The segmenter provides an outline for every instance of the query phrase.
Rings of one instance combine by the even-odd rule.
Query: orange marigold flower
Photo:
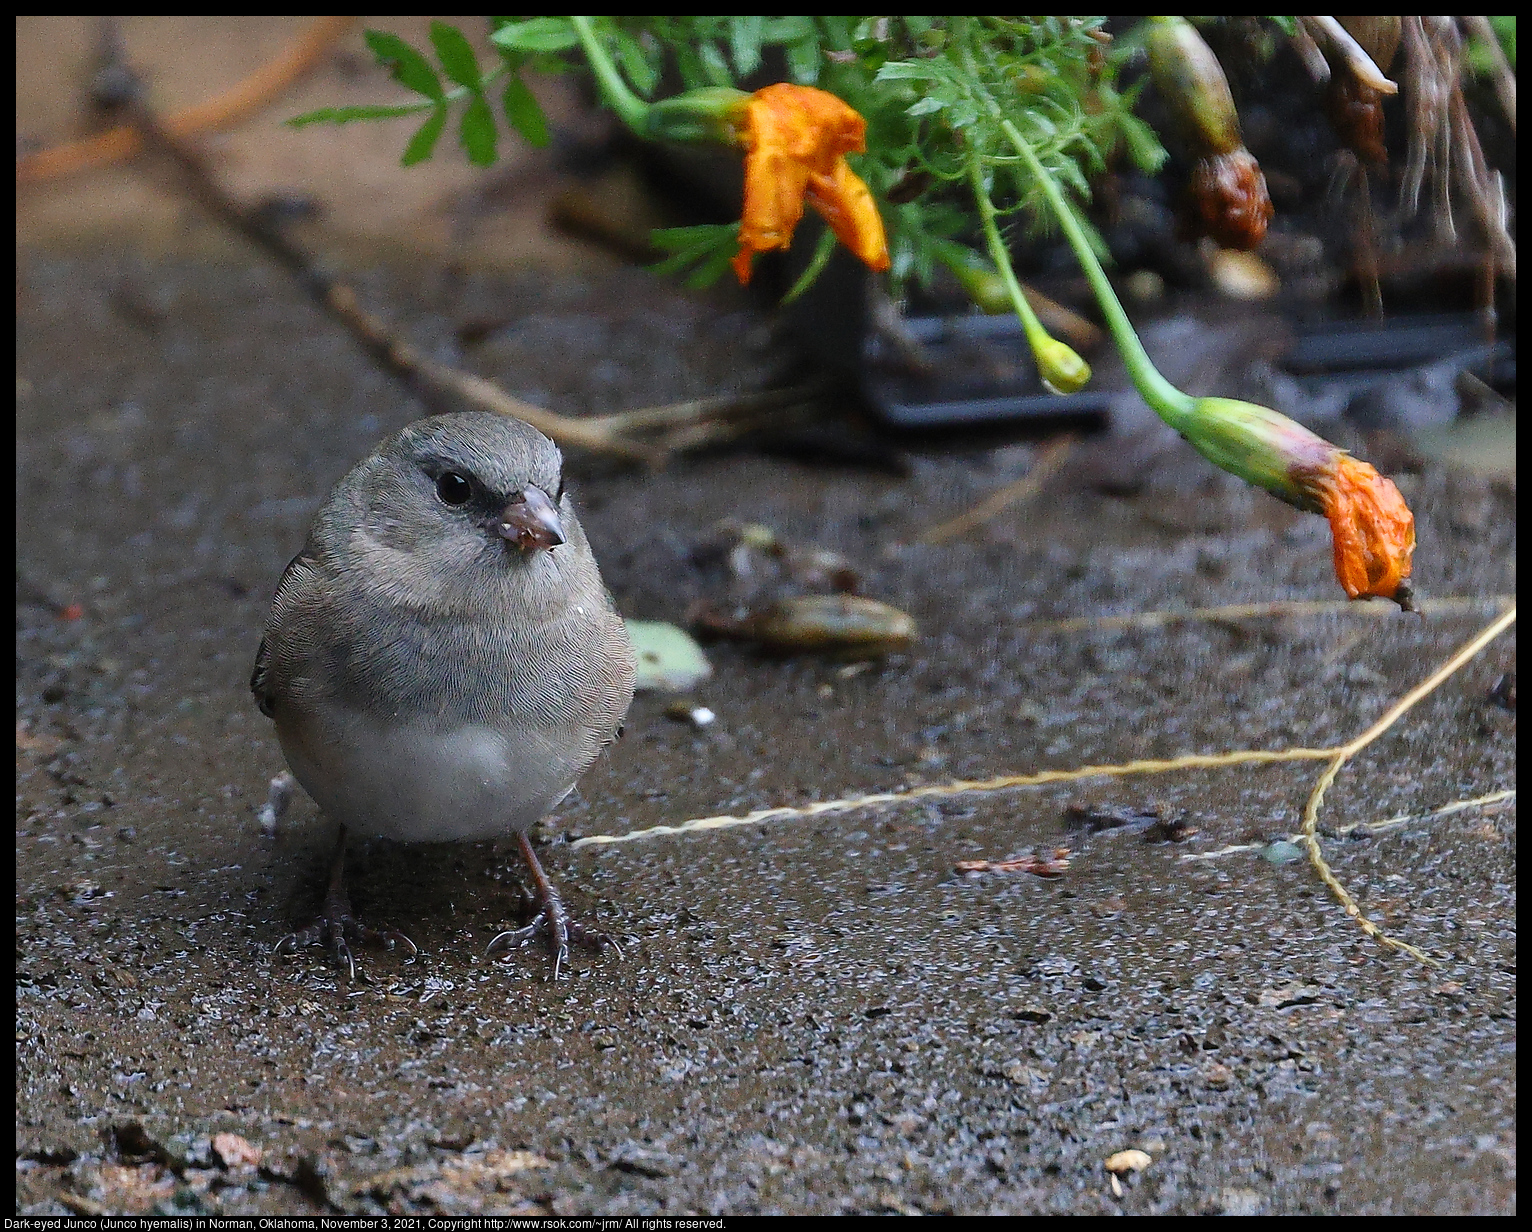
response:
[[[755,253],[788,247],[807,200],[824,218],[836,236],[873,270],[884,270],[890,265],[883,225],[870,192],[847,164],[845,154],[865,151],[866,122],[860,114],[836,96],[814,88],[782,83],[755,92],[745,104],[738,138],[746,151],[744,209],[740,232],[740,250],[732,264],[741,284],[749,282]]]
[[[1413,516],[1394,483],[1367,463],[1339,452],[1331,469],[1305,478],[1304,485],[1320,502],[1332,529],[1335,574],[1349,598],[1378,597],[1407,601],[1408,589],[1404,584],[1411,571],[1415,537]]]

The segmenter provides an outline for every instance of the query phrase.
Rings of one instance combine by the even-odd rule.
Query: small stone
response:
[[[1228,249],[1218,249],[1211,255],[1209,271],[1213,282],[1223,296],[1244,301],[1258,301],[1270,298],[1281,290],[1281,279],[1268,264],[1255,254]]]
[[[1108,1171],[1115,1174],[1144,1171],[1152,1162],[1152,1157],[1145,1151],[1138,1149],[1128,1149],[1114,1153],[1106,1159],[1105,1166]]]
[[[259,1165],[263,1156],[262,1150],[239,1135],[231,1132],[222,1132],[214,1135],[212,1139],[212,1150],[226,1168],[235,1168]]]
[[[1019,1059],[1011,1059],[1001,1067],[1000,1072],[1006,1081],[1035,1092],[1043,1090],[1048,1084],[1048,1076],[1038,1068],[1026,1064]]]
[[[685,722],[697,730],[702,730],[715,722],[717,715],[709,708],[685,700],[673,702],[668,705],[664,712],[667,717],[678,722]]]
[[[1218,1204],[1222,1214],[1228,1216],[1251,1216],[1259,1214],[1265,1202],[1264,1196],[1252,1189],[1240,1188],[1226,1188],[1220,1194]]]

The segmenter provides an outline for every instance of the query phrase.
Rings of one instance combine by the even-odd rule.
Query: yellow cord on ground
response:
[[[661,825],[616,835],[591,835],[573,842],[572,847],[613,845],[651,838],[761,824],[773,820],[806,818],[925,799],[1008,790],[1097,777],[1114,777],[1246,764],[1329,760],[1305,803],[1298,839],[1306,846],[1312,866],[1350,916],[1373,938],[1433,966],[1438,963],[1416,947],[1389,936],[1367,917],[1324,860],[1317,834],[1318,814],[1325,792],[1346,762],[1392,727],[1400,718],[1464,666],[1517,620],[1514,603],[1350,742],[1333,747],[1272,750],[1239,750],[1218,754],[1190,754],[1168,759],[1141,759],[1130,762],[999,776],[983,780],[967,780],[842,798],[805,805],[768,807],[743,815],[719,815],[692,819],[676,825]],[[1461,802],[1450,809],[1510,797],[1507,793]]]

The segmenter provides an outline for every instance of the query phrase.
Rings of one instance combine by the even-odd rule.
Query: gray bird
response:
[[[571,919],[528,842],[527,830],[563,799],[605,746],[617,736],[632,698],[635,664],[631,645],[563,486],[561,454],[553,442],[522,421],[487,413],[462,413],[423,418],[385,440],[338,484],[316,516],[305,547],[286,569],[274,598],[250,684],[261,711],[271,718],[294,776],[340,828],[325,905],[317,922],[282,943],[293,948],[327,939],[338,958],[351,962],[347,938],[399,937],[364,928],[353,918],[342,882],[347,832],[410,842],[480,840],[515,833],[534,880],[540,910],[531,924],[490,944],[521,944],[544,932],[554,956],[554,979],[567,960],[570,940],[601,942]]]

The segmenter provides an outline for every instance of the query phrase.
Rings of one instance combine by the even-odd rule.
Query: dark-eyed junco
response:
[[[321,919],[287,941],[294,946],[327,939],[339,958],[351,959],[346,937],[376,936],[352,919],[341,878],[347,832],[408,841],[480,840],[514,833],[533,874],[540,910],[532,925],[496,939],[519,944],[544,931],[554,955],[554,979],[567,959],[569,941],[596,938],[571,921],[526,838],[528,829],[558,803],[616,734],[632,699],[635,657],[564,488],[561,455],[554,443],[522,421],[487,413],[462,413],[423,418],[387,439],[340,482],[316,516],[306,545],[285,571],[274,598],[250,684],[260,707],[272,720],[293,775],[341,829]]]

